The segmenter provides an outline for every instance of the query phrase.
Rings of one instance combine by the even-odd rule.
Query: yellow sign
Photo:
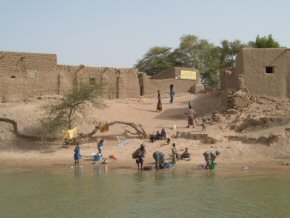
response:
[[[180,72],[180,79],[189,80],[196,80],[196,71],[182,70]]]

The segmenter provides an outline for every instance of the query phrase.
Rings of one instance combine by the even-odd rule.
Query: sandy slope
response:
[[[241,168],[246,165],[252,168],[289,168],[287,164],[290,163],[290,150],[287,144],[289,138],[286,129],[290,127],[286,118],[289,113],[287,100],[281,104],[279,110],[275,105],[271,111],[272,104],[268,102],[258,104],[254,103],[244,111],[236,115],[220,114],[221,120],[207,125],[207,130],[203,133],[200,126],[188,129],[186,117],[187,105],[189,100],[193,101],[193,106],[200,117],[211,117],[212,113],[222,110],[219,93],[214,93],[195,95],[187,93],[179,93],[173,104],[169,104],[168,96],[163,96],[163,111],[159,113],[155,111],[157,99],[152,98],[105,100],[106,107],[99,109],[87,106],[86,111],[86,116],[78,115],[78,127],[81,132],[86,132],[92,129],[97,120],[115,121],[116,120],[140,123],[148,133],[154,133],[162,128],[166,128],[168,134],[177,145],[177,150],[182,152],[187,146],[194,157],[189,161],[178,161],[178,167],[196,167],[203,163],[202,153],[206,150],[212,150],[219,149],[222,153],[217,162],[226,168]],[[16,139],[11,132],[11,125],[0,123],[0,163],[2,168],[23,168],[27,169],[44,168],[70,168],[73,163],[73,146],[63,149],[60,141],[52,144],[22,140]],[[165,152],[166,156],[169,156],[171,146],[160,142],[151,143],[129,136],[124,136],[124,129],[131,129],[121,125],[116,125],[111,127],[109,132],[97,136],[105,139],[104,157],[115,154],[119,160],[110,160],[107,167],[118,168],[136,168],[135,163],[131,156],[132,152],[142,143],[146,144],[147,155],[145,161],[145,166],[153,163],[152,153],[157,150]],[[40,106],[45,104],[51,98],[44,98],[39,100],[33,99],[26,102],[6,103],[0,103],[0,117],[7,117],[17,121],[21,132],[28,134],[44,134],[39,127],[39,119],[42,113]],[[270,116],[277,116],[284,117],[286,121],[278,123],[273,122],[266,127],[252,126],[238,133],[229,127],[235,123],[237,118],[249,114],[261,115],[266,114]],[[257,137],[268,134],[273,132],[284,134],[280,141],[270,146],[257,142],[245,143],[238,140],[229,140],[226,136],[248,136]],[[88,141],[82,141],[81,148],[83,156],[82,165],[92,167],[91,155],[97,151],[97,137]],[[176,131],[187,132],[194,134],[207,134],[215,139],[216,143],[210,144],[203,141],[180,138],[174,138]],[[128,144],[121,146],[117,146],[117,140],[128,140]],[[176,130],[171,129],[173,125],[177,126]]]

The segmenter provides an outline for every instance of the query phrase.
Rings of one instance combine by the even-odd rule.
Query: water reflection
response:
[[[74,169],[74,173],[75,177],[79,177],[83,175],[83,167],[81,166],[75,166]]]
[[[147,173],[145,173],[141,171],[142,172],[137,172],[133,174],[133,177],[136,183],[140,183],[145,181],[146,179],[146,175],[145,174]]]
[[[107,174],[108,170],[108,165],[106,164],[99,165],[99,164],[95,166],[94,169],[94,174],[97,175],[103,175]]]
[[[213,217],[217,218],[226,217],[290,217],[290,191],[289,187],[290,175],[262,174],[250,172],[246,173],[242,171],[231,173],[220,170],[212,171],[201,170],[191,171],[181,171],[177,168],[172,170],[148,171],[138,173],[134,171],[117,171],[110,170],[107,174],[106,165],[96,165],[94,169],[88,168],[76,167],[63,174],[42,172],[21,173],[17,172],[10,173],[0,172],[0,205],[1,217],[119,217],[136,217],[140,218],[151,217]]]
[[[155,178],[154,176],[155,180],[155,184],[158,185],[162,185],[164,182],[166,178],[166,176],[165,172],[160,170],[161,171],[155,171]]]

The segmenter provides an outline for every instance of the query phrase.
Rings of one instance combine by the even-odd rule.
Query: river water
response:
[[[106,170],[103,166],[92,168],[80,168],[54,171],[27,171],[17,170],[0,172],[0,217],[10,218],[15,217],[105,217],[134,217],[138,218],[147,217],[170,217],[225,218],[252,217],[259,218],[276,217],[290,218],[290,173],[277,173],[244,171],[224,172],[220,169],[210,172],[205,170],[189,169],[185,170],[175,169],[157,172],[153,171],[140,173],[129,170]]]

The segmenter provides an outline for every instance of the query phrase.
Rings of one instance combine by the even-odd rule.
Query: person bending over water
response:
[[[203,153],[204,159],[205,157],[206,165],[206,169],[210,169],[212,164],[213,164],[216,158],[216,157],[220,155],[220,153],[217,149],[214,153],[214,151],[207,151]]]
[[[155,161],[155,166],[157,170],[158,172],[158,170],[163,168],[164,167],[165,159],[165,154],[162,152],[157,151],[153,153],[153,157]]]

